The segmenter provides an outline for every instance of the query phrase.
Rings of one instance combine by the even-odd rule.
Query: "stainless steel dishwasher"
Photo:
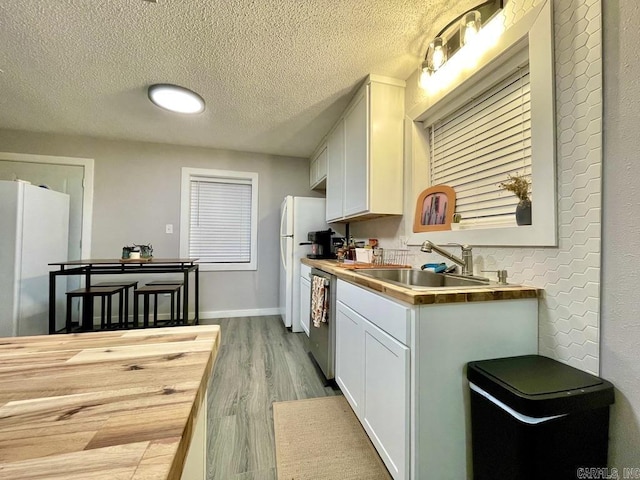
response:
[[[320,270],[313,268],[311,272],[312,293],[313,293],[313,277],[315,276],[323,278],[325,287],[328,291],[324,294],[329,296],[327,322],[320,322],[319,327],[315,327],[313,323],[313,313],[310,307],[309,337],[310,345],[310,353],[327,380],[334,380],[335,354],[335,319],[336,291],[337,277]],[[312,302],[313,294],[308,301]]]

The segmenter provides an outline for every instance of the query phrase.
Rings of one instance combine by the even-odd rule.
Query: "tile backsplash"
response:
[[[474,248],[475,271],[508,269],[510,283],[522,283],[544,289],[539,311],[539,353],[595,374],[599,374],[599,337],[601,229],[602,105],[602,50],[601,0],[555,0],[554,4],[555,62],[558,222],[558,248]],[[384,248],[400,248],[402,238],[410,232],[413,211],[408,211],[403,218],[386,218],[350,224],[352,233],[357,238],[377,237]],[[505,5],[508,25],[518,20],[529,8],[544,2],[531,0],[509,0]],[[407,80],[407,110],[418,102],[417,72]],[[421,253],[417,247],[411,247],[413,266],[441,260],[437,255]]]

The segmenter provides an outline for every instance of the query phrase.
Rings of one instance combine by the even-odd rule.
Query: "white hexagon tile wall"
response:
[[[602,59],[601,0],[554,0],[556,127],[557,161],[558,225],[559,244],[557,248],[488,248],[474,247],[475,270],[508,269],[510,282],[536,286],[545,290],[539,305],[539,353],[595,374],[599,374],[599,336],[601,228],[602,106]],[[506,27],[516,22],[529,10],[546,0],[506,0],[505,5]],[[421,100],[422,92],[417,87],[418,71],[407,80],[406,99],[407,111]],[[380,222],[376,233],[381,237],[398,242],[398,230],[392,230],[395,224]],[[419,266],[431,258],[411,247],[415,254],[412,264]]]
[[[477,249],[477,255],[484,257],[485,268],[507,268],[512,282],[533,285],[545,289],[540,303],[539,328],[539,354],[551,357],[595,374],[599,373],[599,320],[600,298],[602,121],[601,0],[555,0],[554,5],[556,98],[558,219],[559,248],[532,249],[518,248],[505,248]],[[515,20],[526,10],[539,2],[510,0],[505,6]]]

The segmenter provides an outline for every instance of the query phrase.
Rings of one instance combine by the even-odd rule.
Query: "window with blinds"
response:
[[[432,185],[446,184],[456,191],[456,213],[461,214],[463,223],[498,224],[513,221],[518,198],[513,194],[499,188],[499,183],[507,180],[508,174],[520,174],[531,180],[531,125],[529,69],[527,65],[511,76],[495,85],[457,111],[429,126],[431,158],[430,163],[430,177]]]
[[[183,169],[183,199],[181,231],[181,252],[191,258],[198,258],[200,263],[218,270],[256,269],[257,213],[257,173],[196,169]]]

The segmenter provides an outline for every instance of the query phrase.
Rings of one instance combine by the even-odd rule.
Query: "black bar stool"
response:
[[[171,295],[171,306],[169,323],[178,325],[181,324],[180,314],[181,308],[181,302],[180,291],[182,287],[182,283],[164,285],[146,285],[134,290],[134,327],[138,327],[139,305],[139,297],[143,296],[143,328],[147,328],[149,324],[150,297],[154,296],[153,326],[157,326],[158,322],[158,295],[167,294]],[[177,299],[177,309],[176,306],[176,297]]]
[[[119,286],[124,287],[125,291],[124,292],[124,304],[123,321],[120,322],[120,327],[126,328],[128,327],[129,311],[129,291],[138,288],[138,281],[110,281],[108,282],[102,282],[92,285],[92,287],[115,286]]]
[[[72,302],[73,298],[81,298],[83,303],[82,308],[86,308],[86,302],[93,302],[95,298],[101,298],[101,329],[112,327],[112,299],[114,295],[119,294],[118,311],[118,316],[119,324],[122,324],[123,314],[123,296],[125,288],[121,286],[103,286],[97,287],[81,288],[66,292],[67,298],[66,323],[65,327],[68,334],[72,329]],[[80,324],[81,329],[87,326]]]
[[[179,295],[182,295],[182,302],[187,302],[187,300],[184,296],[184,291],[182,288],[184,286],[184,282],[180,280],[175,280],[167,279],[165,280],[157,280],[151,281],[146,283],[146,285],[151,286],[156,286],[160,285],[164,286],[169,285],[180,285],[181,291],[179,291]],[[187,319],[182,319],[184,324],[187,324]]]

